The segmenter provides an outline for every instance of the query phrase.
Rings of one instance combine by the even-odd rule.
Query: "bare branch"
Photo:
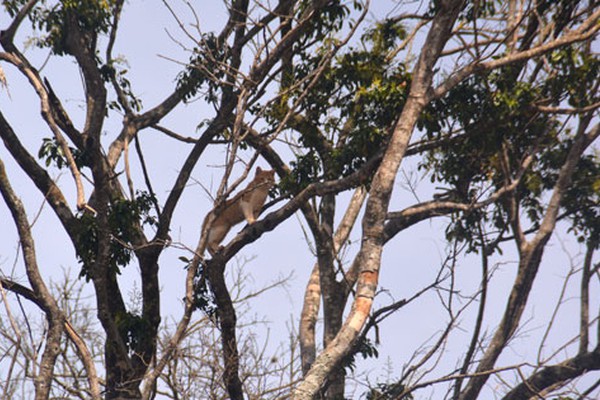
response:
[[[576,29],[556,39],[528,50],[518,51],[496,60],[485,62],[481,62],[477,60],[473,63],[466,66],[456,72],[437,87],[433,91],[430,95],[431,99],[441,97],[451,89],[467,77],[478,72],[495,69],[510,64],[530,59],[541,55],[561,47],[586,40],[594,36],[600,30],[600,26],[596,22],[600,16],[600,10],[597,10],[589,17]]]
[[[48,125],[61,149],[61,150],[67,161],[68,166],[74,179],[77,191],[77,208],[82,211],[87,206],[80,172],[75,162],[74,158],[66,140],[64,138],[54,117],[51,106],[50,98],[37,71],[33,68],[13,46],[11,49],[13,54],[0,53],[0,58],[11,63],[20,69],[23,74],[27,77],[30,83],[36,91],[40,99],[42,116]]]
[[[61,338],[64,328],[64,318],[55,300],[50,293],[43,280],[38,267],[34,244],[26,214],[22,204],[13,191],[5,171],[4,163],[0,160],[0,191],[11,213],[19,235],[26,271],[30,284],[43,305],[49,325],[48,331],[46,335],[46,344],[42,357],[39,374],[36,379],[36,399],[47,399],[50,391],[54,367],[58,353]]]
[[[535,396],[544,389],[559,383],[563,383],[580,375],[584,371],[600,370],[600,354],[596,351],[580,354],[561,363],[543,368],[514,388],[501,399],[504,400],[518,400],[528,398]]]

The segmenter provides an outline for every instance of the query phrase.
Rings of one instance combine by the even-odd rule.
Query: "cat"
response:
[[[274,170],[263,170],[257,166],[254,179],[247,186],[247,187],[225,202],[219,209],[211,211],[204,219],[202,232],[208,235],[206,243],[207,249],[212,256],[221,248],[220,244],[232,227],[245,220],[250,224],[254,223],[266,201],[269,190],[275,185]],[[206,227],[212,213],[214,217],[207,232]]]

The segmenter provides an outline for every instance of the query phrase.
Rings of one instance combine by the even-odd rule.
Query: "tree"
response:
[[[0,131],[6,151],[17,164],[7,168],[0,162],[0,189],[18,236],[27,286],[10,277],[2,279],[2,287],[33,302],[46,317],[43,348],[33,380],[36,398],[45,399],[60,382],[57,364],[65,335],[76,346],[77,360],[68,363],[86,369],[69,379],[86,379],[86,394],[93,398],[150,398],[165,391],[156,383],[160,377],[175,399],[187,392],[174,383],[180,360],[189,360],[190,339],[198,318],[219,328],[219,361],[210,357],[213,374],[220,375],[226,396],[235,400],[267,392],[250,390],[260,375],[269,396],[340,399],[346,395],[346,375],[357,365],[357,355],[375,356],[379,350],[369,336],[391,315],[426,294],[437,293],[448,320],[440,322],[434,344],[413,360],[408,360],[401,377],[371,388],[366,398],[410,399],[417,390],[445,384],[446,397],[463,400],[479,398],[492,375],[506,381],[503,398],[526,398],[562,392],[574,380],[600,370],[600,351],[588,332],[599,322],[590,316],[598,266],[593,255],[599,244],[600,167],[597,154],[598,62],[593,50],[600,13],[595,1],[432,1],[425,9],[391,5],[385,19],[367,23],[372,4],[365,2],[282,0],[273,4],[235,0],[224,2],[227,16],[220,32],[202,31],[202,16],[188,3],[185,13],[175,11],[175,3],[164,2],[181,34],[193,47],[174,39],[188,53],[173,89],[152,107],[146,109],[122,59],[114,54],[127,4],[121,0],[74,2],[16,1],[2,3],[10,21],[0,36],[4,85],[20,73],[35,94],[46,133],[30,145],[27,132],[0,112]],[[248,350],[240,351],[239,304],[233,300],[226,272],[240,251],[274,231],[299,210],[307,226],[307,241],[314,244],[315,263],[306,288],[298,327],[301,377],[296,376],[293,356],[283,385],[257,370],[254,378],[241,372]],[[521,362],[506,366],[500,358],[516,339],[550,240],[557,228],[580,241],[587,251],[580,268],[574,267],[555,303],[563,306],[570,276],[581,276],[579,328],[575,347],[566,339],[563,352],[539,358],[529,369]],[[210,222],[200,229],[200,221],[185,221],[198,227],[197,246],[173,240],[174,218],[183,206],[191,179],[204,173],[202,156],[214,156],[222,166],[212,208],[216,213],[260,160],[275,170],[280,180],[259,221],[245,227],[211,258],[204,255]],[[37,253],[31,222],[12,177],[17,165],[45,200],[80,264],[79,279],[90,284],[105,346],[100,350],[70,322],[68,309],[51,289]],[[397,287],[415,294],[374,310],[384,253],[403,232],[442,216],[450,251],[438,274],[423,289]],[[65,102],[66,87],[58,87],[59,76],[44,76],[16,39],[22,30],[34,33],[30,42],[54,60],[74,62],[81,77],[83,116]],[[185,295],[180,316],[173,331],[163,322],[160,274],[175,259],[174,248],[185,267]],[[504,256],[511,242],[517,262],[514,284],[502,295],[505,307],[498,319],[488,311],[487,297],[495,288],[492,263]],[[413,161],[419,175],[433,182],[415,198],[430,198],[393,211],[402,191],[398,189],[399,170]],[[148,159],[139,142],[147,131],[160,132],[183,157]],[[190,122],[194,135],[179,134],[163,124],[182,108],[212,110],[206,120]],[[467,285],[459,279],[457,264],[475,254],[481,259],[480,286],[465,296]],[[458,366],[437,362],[459,327],[469,332]],[[136,310],[125,299],[127,284],[120,274],[133,263],[141,286]],[[160,194],[156,166],[164,161],[179,172]],[[323,305],[323,342],[320,350],[315,336],[321,301]],[[54,171],[67,170],[73,182],[52,178]],[[186,361],[186,375],[191,378],[202,367]],[[133,142],[137,157],[136,169],[132,168],[129,149]],[[418,261],[399,260],[405,274]],[[348,245],[353,231],[360,239],[357,246]],[[516,378],[506,379],[506,371],[518,371]],[[548,332],[559,322],[554,312]],[[14,354],[26,351],[16,344]],[[476,322],[466,322],[472,312]]]

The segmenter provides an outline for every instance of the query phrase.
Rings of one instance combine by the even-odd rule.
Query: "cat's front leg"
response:
[[[253,224],[256,220],[255,216],[254,215],[253,206],[251,202],[247,202],[243,201],[240,203],[240,207],[245,218],[248,223],[249,224]]]

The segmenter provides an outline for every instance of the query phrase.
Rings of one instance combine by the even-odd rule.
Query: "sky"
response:
[[[263,316],[269,321],[258,333],[269,338],[269,347],[276,349],[279,340],[286,341],[290,325],[297,326],[304,289],[314,261],[300,226],[305,224],[298,214],[243,250],[237,260],[247,260],[244,270],[248,277],[248,290],[264,287],[283,277],[291,276],[288,284],[251,300],[248,317]],[[174,87],[177,74],[188,57],[187,51],[180,46],[192,47],[193,43],[177,26],[173,17],[160,0],[127,1],[114,53],[125,57],[132,87],[142,100],[145,110],[159,103]],[[211,209],[211,201],[201,185],[215,192],[224,153],[212,152],[202,158],[176,214],[171,235],[175,245],[161,257],[161,273],[163,320],[180,316],[185,274],[179,256],[190,256],[183,247],[195,248],[204,215]],[[386,246],[380,282],[381,292],[376,301],[376,307],[404,298],[409,298],[432,280],[446,256],[447,246],[443,232],[443,220],[422,223],[399,235]],[[440,319],[448,319],[439,305],[439,298],[432,292],[416,302],[402,309],[380,328],[380,358],[359,364],[360,371],[371,372],[371,383],[380,379],[390,364],[394,367],[390,377],[398,377],[415,348],[440,334]],[[36,190],[19,170],[4,147],[0,145],[0,156],[34,224],[36,247],[43,274],[53,280],[60,280],[65,269],[76,275],[79,268],[66,236]],[[562,236],[555,235],[546,254],[550,262],[545,262],[532,299],[525,314],[523,334],[535,336],[545,329],[544,322],[553,311],[553,305],[543,301],[547,293],[557,293],[571,263],[582,259],[579,249],[570,243],[561,243]],[[23,109],[23,104],[39,104],[36,96],[15,70],[3,65],[9,88],[0,90],[0,108],[33,153],[37,153],[42,138],[51,136],[38,114]],[[174,144],[156,131],[144,130],[139,137],[147,160],[157,160],[148,166],[158,195],[164,200],[190,145]],[[47,52],[28,47],[26,52],[38,67],[44,64],[42,74],[51,78],[54,89],[63,99],[77,126],[81,126],[84,117],[80,74],[72,61],[66,58],[46,60]],[[0,272],[22,283],[26,281],[17,249],[17,237],[5,204],[0,201]],[[503,257],[492,260],[497,264],[493,289],[490,294],[487,328],[492,329],[504,307],[503,299],[514,279],[516,267],[514,253],[509,247]],[[197,136],[199,122],[211,115],[199,101],[175,109],[161,124],[185,136]],[[196,2],[202,32],[219,31],[226,13],[219,1]],[[480,278],[479,260],[475,254],[460,260],[456,279],[467,294],[476,289]],[[406,160],[399,176],[391,210],[412,204],[416,200],[410,192],[402,189],[404,177],[416,172],[416,160]],[[552,333],[550,344],[560,336],[571,337],[576,331],[576,300],[570,298],[560,318],[566,328]],[[444,363],[456,363],[471,332],[457,329],[445,353]],[[509,347],[498,364],[533,357],[536,350],[526,343]],[[374,0],[368,22],[380,18],[395,9],[395,2],[388,0]],[[76,198],[70,175],[55,170],[54,175],[61,183],[69,199]],[[183,21],[192,21],[188,6],[182,1],[174,0],[169,4]],[[136,287],[136,265],[125,268],[121,280],[130,288]],[[105,127],[107,144],[120,130],[119,117],[111,119]],[[426,198],[433,191],[426,179],[418,182],[419,193]],[[356,251],[360,233],[355,231],[352,236],[353,246],[347,259]],[[136,185],[143,187],[137,163],[133,163]],[[15,42],[19,43],[31,36],[24,30]],[[0,14],[0,28],[4,29],[8,16]],[[467,322],[474,317],[470,311],[463,317]],[[429,392],[435,398],[437,388]]]

